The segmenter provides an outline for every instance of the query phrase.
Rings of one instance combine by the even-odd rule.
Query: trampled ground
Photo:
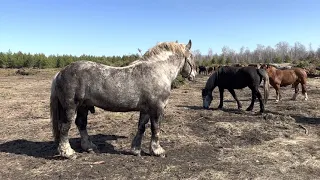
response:
[[[275,103],[275,90],[271,89],[269,102],[266,106],[267,112],[262,115],[257,114],[260,104],[256,102],[253,112],[237,111],[235,102],[229,93],[225,93],[224,110],[217,110],[219,96],[216,89],[214,93],[213,110],[206,110],[202,109],[201,89],[209,76],[198,76],[195,82],[191,82],[173,91],[162,124],[161,143],[168,153],[166,158],[148,156],[148,146],[150,138],[150,129],[147,130],[143,143],[143,149],[146,153],[141,157],[136,157],[128,153],[131,141],[137,129],[138,113],[112,113],[97,109],[96,114],[89,114],[88,130],[94,143],[98,145],[100,154],[92,154],[81,151],[79,137],[75,124],[73,124],[70,134],[72,147],[77,151],[79,157],[75,160],[62,160],[56,157],[56,150],[52,138],[49,116],[49,100],[51,80],[56,70],[41,70],[36,75],[26,76],[17,76],[10,70],[0,70],[0,171],[0,179],[318,179],[320,175],[320,112],[319,108],[320,96],[320,79],[308,79],[308,90],[309,100],[304,102],[302,95],[298,96],[297,102],[290,100],[294,90],[290,87],[282,88],[283,99],[279,104]],[[246,88],[236,92],[245,109],[250,103],[251,92]]]

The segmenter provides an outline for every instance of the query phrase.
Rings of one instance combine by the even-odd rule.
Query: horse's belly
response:
[[[138,101],[137,100],[129,99],[125,100],[120,98],[115,98],[117,97],[110,99],[106,99],[92,100],[92,105],[103,109],[107,111],[120,112],[136,111],[139,110],[138,103]]]

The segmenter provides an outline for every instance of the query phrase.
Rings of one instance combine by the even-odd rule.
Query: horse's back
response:
[[[256,83],[260,83],[261,78],[259,76],[256,68],[248,66],[249,67],[240,67],[224,66],[226,67],[222,67],[219,69],[220,81],[219,79],[220,86],[227,89],[227,88],[236,89],[240,89],[244,88],[248,86],[252,86]]]
[[[273,78],[276,78],[280,80],[281,82],[280,86],[286,86],[290,85],[294,83],[306,83],[307,77],[307,75],[304,69],[300,68],[293,68],[291,69],[283,69],[285,70],[277,69],[276,72],[276,76]]]

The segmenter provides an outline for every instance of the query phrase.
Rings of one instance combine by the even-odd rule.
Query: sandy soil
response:
[[[167,158],[148,156],[148,146],[150,138],[150,131],[148,127],[143,143],[144,154],[141,158],[129,154],[130,143],[137,129],[138,113],[112,113],[97,109],[96,114],[89,114],[88,130],[94,143],[98,145],[100,154],[92,154],[83,152],[80,147],[79,135],[74,123],[70,132],[70,141],[72,146],[77,152],[78,156],[77,160],[66,160],[56,157],[55,143],[53,143],[49,115],[49,100],[51,80],[56,70],[39,70],[36,75],[28,76],[16,76],[12,70],[0,70],[0,162],[2,166],[0,170],[0,179],[191,179],[318,179],[320,175],[320,131],[319,127],[320,117],[319,105],[320,99],[320,79],[308,79],[308,89],[309,101],[304,101],[301,94],[296,102],[291,100],[294,90],[290,87],[282,88],[283,100],[275,104],[275,90],[271,89],[269,102],[266,106],[266,113],[258,115],[259,103],[255,104],[253,112],[237,111],[236,103],[228,92],[225,93],[224,110],[217,110],[219,96],[216,89],[214,93],[214,99],[211,110],[202,109],[201,89],[209,76],[198,76],[195,82],[191,82],[173,91],[162,123],[161,143],[167,152]],[[246,88],[236,92],[243,105],[244,109],[250,104],[251,91]]]

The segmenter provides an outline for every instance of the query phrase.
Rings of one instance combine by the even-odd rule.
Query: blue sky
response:
[[[223,46],[227,46],[235,50],[239,50],[241,46],[249,47],[252,51],[259,44],[272,46],[281,41],[286,41],[291,45],[298,41],[305,45],[312,43],[314,50],[320,46],[320,0],[223,0],[219,1],[209,0],[84,0],[0,0],[0,51],[7,52],[9,49],[14,52],[18,51],[34,53],[79,55],[83,54],[100,55],[120,55],[137,53],[137,47],[145,51],[153,46],[158,42],[176,40],[187,43],[190,38],[193,42],[193,50],[199,49],[205,55],[210,47],[215,52],[220,53]]]

